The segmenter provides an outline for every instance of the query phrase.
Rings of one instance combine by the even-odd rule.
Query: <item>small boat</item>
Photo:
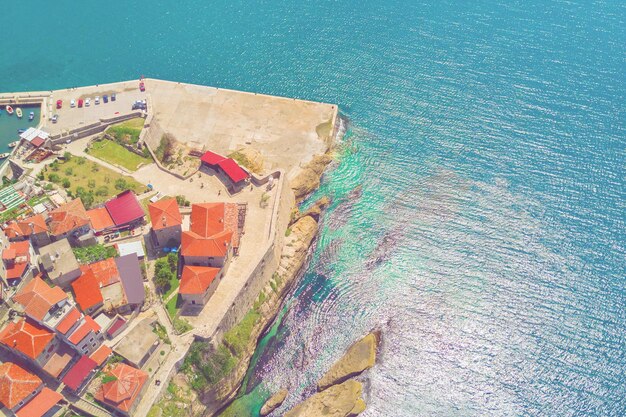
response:
[[[30,121],[34,120],[35,114],[32,110],[29,114],[29,121]]]
[[[22,118],[22,112],[21,108],[17,107],[15,111],[16,115],[18,118]]]
[[[19,134],[23,133],[27,130],[25,129],[21,128],[23,129],[18,129],[17,132]]]
[[[12,106],[8,105],[6,107],[7,114],[12,115],[14,112],[14,108],[13,110]]]
[[[10,153],[4,153],[0,154],[0,159],[4,159],[10,156]]]
[[[19,141],[14,141],[8,144],[8,146],[9,148],[13,148],[17,146],[19,143]]]

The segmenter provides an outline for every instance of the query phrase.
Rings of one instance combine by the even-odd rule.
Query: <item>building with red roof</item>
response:
[[[141,370],[122,363],[118,363],[107,371],[106,375],[113,377],[113,380],[102,384],[96,391],[94,396],[99,402],[113,410],[128,416],[131,416],[137,405],[138,399],[145,389],[148,376],[145,372]]]
[[[231,158],[227,158],[213,152],[207,151],[201,156],[201,168],[207,173],[215,175],[219,178],[231,194],[241,191],[247,184],[250,176],[236,161]]]
[[[187,309],[194,306],[203,306],[215,291],[222,277],[222,269],[202,266],[193,266],[185,265],[182,270],[179,291],[182,300],[185,305],[184,308]]]
[[[62,309],[64,305],[68,302],[67,294],[59,287],[51,287],[38,276],[36,276],[24,286],[18,293],[13,296],[13,301],[20,305],[27,316],[40,323],[45,324],[52,314]]]
[[[115,229],[115,224],[108,211],[106,207],[100,207],[87,211],[87,215],[89,216],[93,230],[98,235],[109,230]]]
[[[75,245],[86,245],[95,243],[91,230],[91,226],[90,219],[81,200],[77,198],[49,212],[50,221],[48,226],[52,240],[60,240],[64,238],[71,239]]]
[[[15,413],[17,417],[42,417],[53,416],[58,410],[58,403],[64,398],[61,394],[46,387],[43,387],[40,392],[36,394],[33,398]]]
[[[32,245],[36,247],[43,246],[50,242],[50,238],[48,232],[48,227],[44,217],[41,213],[21,220],[9,222],[4,229],[5,234],[10,241],[18,241],[30,239]]]
[[[105,203],[105,207],[114,223],[116,229],[132,228],[142,223],[143,223],[145,214],[135,194],[130,190],[126,190]]]
[[[0,402],[3,406],[12,411],[16,411],[38,393],[44,385],[40,378],[26,370],[16,364],[9,362],[5,362],[0,365]]]
[[[79,268],[84,275],[87,271],[91,271],[97,282],[100,287],[105,287],[116,283],[120,281],[120,275],[114,258],[109,258],[92,263],[88,265],[84,265]]]
[[[172,247],[176,248],[180,245],[182,229],[182,216],[180,212],[178,204],[175,198],[167,198],[148,205],[148,209],[152,226],[151,233],[153,244],[157,247]]]
[[[28,359],[33,361],[42,368],[51,357],[58,344],[58,339],[56,339],[54,333],[48,329],[29,319],[23,319],[17,322],[9,322],[0,332],[0,343],[6,348],[19,354]]]
[[[109,358],[112,353],[112,349],[106,345],[102,344],[99,348],[94,351],[90,356],[91,359],[96,362],[97,366],[101,366]]]
[[[2,251],[2,277],[6,280],[9,285],[15,285],[28,276],[32,270],[30,262],[34,255],[29,240],[19,241],[10,243],[8,247]]]
[[[73,391],[76,392],[80,391],[80,388],[83,387],[93,374],[94,369],[99,365],[94,360],[84,354],[70,369],[63,378],[62,381],[65,385]]]
[[[91,316],[88,315],[83,317],[76,328],[70,333],[66,335],[66,340],[79,352],[84,355],[88,355],[96,350],[101,345],[104,340],[105,335],[97,321],[96,323]]]
[[[96,278],[92,269],[86,268],[81,276],[70,284],[72,288],[76,302],[82,311],[86,314],[90,314],[102,306],[104,301],[100,288],[100,284]]]

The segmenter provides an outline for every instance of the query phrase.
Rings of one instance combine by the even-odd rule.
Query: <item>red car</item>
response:
[[[56,107],[57,109],[61,109],[62,107],[62,100],[57,100],[56,103]]]
[[[143,81],[141,81],[139,85],[140,91],[143,92],[145,91],[145,85]]]
[[[79,99],[78,102],[78,108],[82,108],[83,106],[83,99]]]

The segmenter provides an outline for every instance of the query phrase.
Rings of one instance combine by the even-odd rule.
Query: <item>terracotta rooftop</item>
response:
[[[97,332],[101,330],[100,326],[89,316],[87,315],[84,322],[70,335],[69,334],[68,340],[75,345],[79,344],[90,332]]]
[[[17,411],[16,416],[19,417],[41,417],[45,415],[63,398],[62,395],[46,387],[45,387],[24,406]]]
[[[88,225],[90,221],[89,217],[80,199],[75,199],[49,212],[49,215],[52,220],[49,225],[51,235],[57,236],[68,232],[76,228]]]
[[[106,229],[113,228],[115,225],[108,211],[105,207],[97,208],[87,211],[87,214],[90,219],[92,227],[94,231],[98,232]]]
[[[4,230],[5,233],[9,239],[24,237],[43,232],[47,232],[48,228],[44,217],[40,214],[38,214],[22,220],[10,222]]]
[[[233,233],[225,231],[210,237],[204,238],[192,232],[183,232],[181,242],[181,255],[185,256],[202,257],[224,257],[227,253],[232,240]]]
[[[14,408],[21,401],[38,388],[43,383],[40,378],[17,365],[10,362],[0,363],[0,403],[10,409]]]
[[[59,287],[51,287],[38,276],[36,276],[23,287],[17,294],[13,296],[13,300],[23,306],[25,313],[35,320],[42,321],[52,306],[67,298],[67,294]]]
[[[95,351],[90,355],[90,358],[96,362],[98,366],[101,366],[111,354],[113,350],[109,347],[103,344]]]
[[[216,268],[199,266],[186,266],[183,267],[181,277],[179,291],[180,294],[204,294],[217,275],[220,271],[220,268]]]
[[[98,281],[97,281],[93,270],[87,267],[84,270],[83,274],[77,279],[71,283],[75,300],[83,312],[90,308],[91,308],[103,303],[103,298]]]
[[[182,224],[182,218],[176,198],[167,198],[148,205],[148,208],[153,230],[159,230],[168,227],[180,225]]]
[[[190,221],[190,231],[191,231],[202,237],[209,237],[224,231],[228,231],[233,232],[233,247],[239,247],[238,218],[238,206],[234,203],[203,203],[201,204],[193,204],[192,207]]]
[[[75,306],[74,306],[58,324],[57,323],[56,330],[61,333],[65,335],[80,319],[82,315]]]
[[[141,370],[122,363],[118,363],[106,374],[116,377],[117,379],[101,385],[96,392],[94,396],[97,400],[123,411],[128,412],[137,398],[143,386],[146,382],[148,378],[147,374]]]
[[[30,241],[21,241],[19,242],[12,242],[2,253],[2,257],[5,264],[6,275],[6,279],[14,279],[21,278],[29,264],[30,260],[30,252],[29,254],[30,245]]]
[[[8,347],[21,352],[32,359],[36,359],[45,349],[54,338],[54,333],[36,323],[27,319],[23,319],[18,322],[10,322],[0,333],[0,342]]]
[[[84,275],[88,269],[92,271],[99,286],[102,288],[120,281],[120,275],[114,258],[113,257],[87,265],[79,267]]]

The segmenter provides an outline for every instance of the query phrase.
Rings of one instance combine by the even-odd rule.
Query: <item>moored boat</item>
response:
[[[8,105],[6,107],[7,114],[12,115],[14,112],[14,108],[13,110],[12,106]]]
[[[27,130],[23,128],[19,129],[17,131],[18,135],[19,134],[23,133]]]
[[[22,118],[22,112],[21,107],[20,109],[19,107],[15,109],[16,116],[19,118]]]
[[[0,154],[0,159],[4,159],[10,156],[10,153],[4,153]]]
[[[9,148],[13,148],[17,146],[19,143],[19,141],[14,141],[8,144],[8,146]]]
[[[32,110],[29,114],[29,121],[30,121],[34,120],[35,114]]]

